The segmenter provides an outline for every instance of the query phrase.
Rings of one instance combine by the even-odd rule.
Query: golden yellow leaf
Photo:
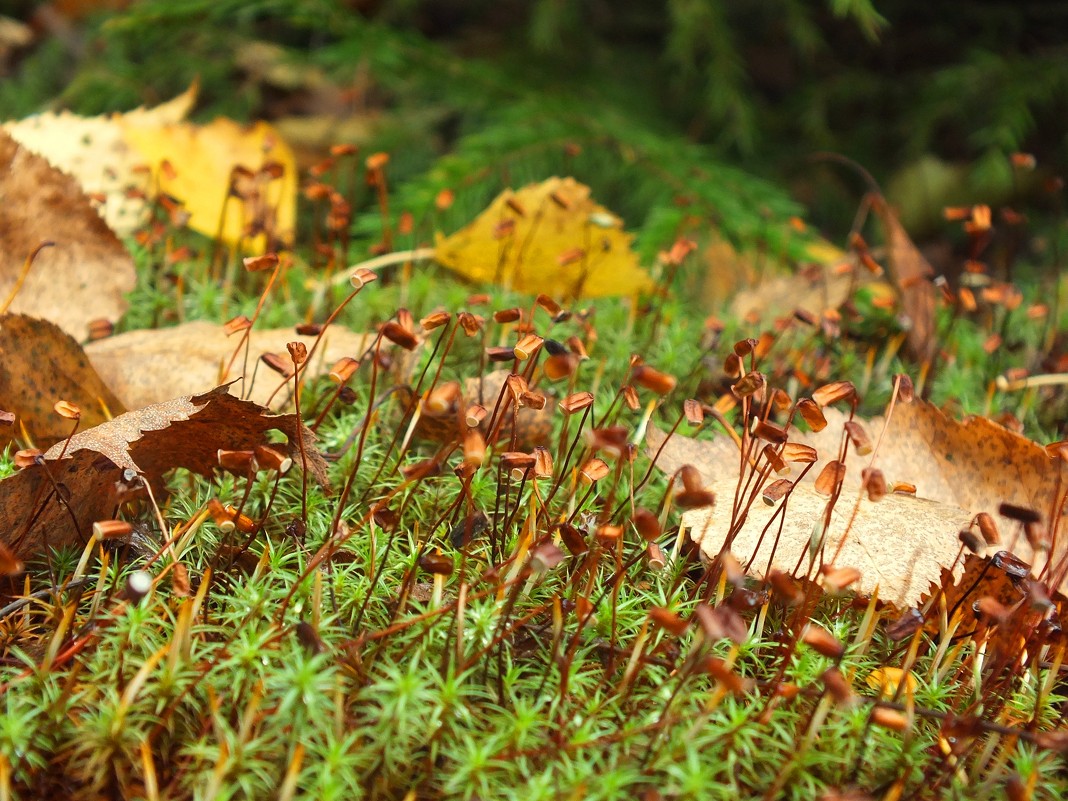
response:
[[[279,134],[265,121],[243,127],[230,119],[219,118],[203,127],[183,122],[157,126],[144,125],[137,121],[123,124],[123,134],[126,140],[152,168],[160,190],[181,200],[190,216],[188,226],[202,233],[233,244],[244,240],[250,251],[263,251],[263,230],[269,230],[275,240],[291,241],[295,224],[297,179],[295,160],[292,151]],[[240,182],[237,189],[246,196],[243,202],[228,197],[232,171],[237,167],[245,168],[255,175]],[[265,168],[272,163],[282,169],[280,177],[272,179]],[[165,159],[173,170],[160,169]]]
[[[471,280],[501,284],[521,291],[567,298],[630,295],[651,288],[651,279],[639,266],[637,256],[630,247],[634,236],[623,232],[622,221],[590,198],[590,188],[570,178],[551,178],[539,184],[531,184],[517,191],[505,190],[470,224],[447,238],[439,234],[435,250],[435,260]]]
[[[897,689],[904,679],[904,694],[906,698],[911,698],[916,690],[917,682],[911,672],[907,673],[901,668],[887,666],[875,669],[867,676],[865,680],[869,687],[880,692],[881,697],[889,699],[897,693]]]

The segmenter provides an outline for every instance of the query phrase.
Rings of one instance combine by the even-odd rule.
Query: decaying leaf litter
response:
[[[914,602],[946,566],[955,563],[959,544],[955,533],[970,526],[978,513],[997,514],[1001,503],[1029,509],[1055,509],[1063,469],[1043,449],[981,417],[958,424],[923,402],[901,405],[885,432],[880,418],[866,423],[895,447],[882,447],[877,465],[888,475],[917,483],[917,498],[892,494],[880,505],[857,493],[852,510],[835,509],[835,519],[849,535],[827,531],[823,548],[833,548],[841,562],[862,567],[860,589],[900,602]],[[18,432],[47,445],[64,438],[66,425],[47,410],[47,396],[71,400],[91,424],[126,408],[139,409],[232,380],[234,354],[223,327],[197,322],[158,331],[134,332],[89,343],[88,360],[70,340],[54,347],[59,359],[46,374],[60,383],[31,393],[25,384],[31,365],[43,363],[40,348],[52,350],[48,323],[23,316],[7,317],[6,402],[22,426]],[[222,120],[202,131],[181,122],[195,100],[196,88],[156,108],[96,119],[47,114],[4,126],[13,135],[32,143],[58,165],[70,169],[85,188],[108,196],[100,211],[122,231],[131,231],[144,208],[110,213],[143,162],[158,165],[160,189],[176,188],[183,205],[192,208],[186,223],[232,243],[240,241],[240,216],[211,228],[222,207],[192,186],[220,184],[222,180],[179,183],[172,162],[191,165],[187,175],[231,176],[259,150],[266,153],[283,144],[271,131],[251,133],[262,138],[237,145],[243,135]],[[570,285],[564,295],[632,292],[649,287],[618,231],[621,221],[589,200],[588,190],[567,178],[501,195],[470,227],[446,239],[439,235],[434,257],[467,277],[534,290]],[[90,322],[117,318],[124,307],[71,303],[67,291],[50,307],[48,248],[54,246],[42,235],[26,240],[27,230],[59,231],[59,219],[30,211],[37,198],[29,189],[49,184],[90,228],[71,237],[79,264],[97,264],[99,276],[79,282],[97,299],[118,262],[129,275],[133,265],[74,182],[7,138],[6,210],[24,215],[4,221],[9,262],[0,275],[7,275],[14,306],[56,319],[85,338]],[[774,548],[763,570],[802,563],[801,553],[811,549],[825,501],[804,483],[791,488],[789,513],[773,508],[750,512],[743,530],[731,532],[731,546],[749,567],[759,566]],[[887,261],[910,323],[909,343],[915,354],[924,356],[932,344],[931,271],[881,197],[871,202],[888,235]],[[653,428],[649,442],[661,468],[671,473],[686,461],[699,465],[718,498],[730,497],[739,484],[730,448],[688,446],[677,436],[661,449],[661,435]],[[342,356],[364,353],[372,338],[335,327],[310,374],[325,372]],[[832,425],[794,440],[811,444],[820,455],[809,474],[816,477],[839,446],[844,417],[829,409]],[[283,329],[253,331],[243,358],[274,354],[282,360],[286,344],[301,337]],[[848,293],[849,269],[835,268],[835,289],[817,288],[812,314],[839,306]],[[685,522],[713,556],[724,538],[709,531],[709,512],[692,512]],[[290,229],[295,191],[291,177],[274,205]],[[114,152],[107,183],[100,183],[87,152]],[[277,381],[264,380],[251,395],[260,402],[285,400]],[[847,460],[843,486],[859,493],[863,458]],[[48,133],[73,126],[84,129],[81,152]],[[1030,563],[1037,556],[1027,537],[1013,536],[1013,550]],[[1065,544],[1053,531],[1051,565],[1060,564]],[[95,320],[68,319],[71,308],[104,312]],[[862,529],[885,526],[884,518],[895,525],[880,536],[860,536]],[[293,176],[292,158],[282,155],[281,174]],[[786,526],[776,538],[767,534],[776,518]],[[38,351],[15,345],[37,340],[44,337]],[[718,534],[731,521],[720,510]],[[1001,517],[1002,527],[1011,529],[1015,521]],[[36,406],[26,407],[23,399],[34,395]],[[9,254],[27,254],[19,264]],[[89,362],[107,377],[102,382]],[[797,301],[796,289],[785,294]]]
[[[134,331],[81,346],[53,325],[71,326],[77,340],[118,320],[123,312],[86,304],[99,316],[71,322],[38,310],[5,316],[0,392],[8,436],[20,444],[18,473],[0,482],[0,525],[8,568],[46,560],[53,547],[85,545],[97,526],[121,516],[129,503],[167,504],[164,476],[176,466],[207,476],[238,461],[253,473],[279,452],[329,490],[321,447],[298,410],[275,415],[248,399],[290,402],[280,390],[328,371],[341,389],[363,363],[377,376],[393,356],[425,348],[435,330],[482,342],[480,365],[511,363],[487,393],[484,376],[439,384],[433,370],[400,370],[399,375],[412,385],[394,441],[417,442],[421,431],[431,445],[424,458],[399,470],[400,489],[450,470],[464,483],[489,465],[532,491],[528,516],[505,495],[505,515],[523,528],[514,552],[500,564],[507,579],[498,592],[533,584],[569,559],[588,583],[575,592],[572,644],[600,615],[597,605],[624,575],[623,545],[636,530],[648,543],[639,553],[650,570],[685,559],[684,542],[657,541],[672,531],[670,505],[617,522],[606,513],[628,505],[615,489],[640,444],[616,418],[621,408],[653,410],[677,379],[635,358],[610,413],[592,414],[594,397],[578,378],[597,341],[593,324],[565,343],[550,336],[576,312],[545,296],[529,310],[497,310],[493,314],[433,312],[417,322],[407,312],[367,333],[350,332],[335,322],[306,334],[252,327],[247,347],[238,346],[234,321],[194,322],[159,331]],[[962,562],[962,531],[976,532],[983,513],[994,521],[1002,541],[978,549],[1010,551],[1025,563],[1001,601],[1003,622],[1024,609],[1029,641],[1042,649],[1041,624],[1056,617],[1040,603],[1062,587],[1065,540],[1060,534],[1065,478],[1062,448],[1046,449],[982,417],[956,422],[923,400],[897,403],[888,421],[851,419],[831,406],[821,410],[829,424],[819,433],[788,431],[743,419],[764,442],[750,454],[772,464],[790,444],[815,450],[794,462],[790,480],[807,467],[807,478],[771,494],[767,485],[748,485],[740,450],[650,430],[646,447],[661,471],[685,474],[689,483],[672,498],[685,513],[680,533],[692,533],[707,557],[702,577],[721,576],[736,601],[699,607],[693,618],[710,642],[746,640],[745,581],[722,556],[725,542],[736,563],[764,589],[763,608],[785,592],[775,576],[807,572],[834,593],[848,587],[903,607],[941,596],[952,611],[970,597],[951,573]],[[470,227],[437,241],[433,258],[469,278],[560,297],[565,302],[603,293],[635,296],[652,288],[654,280],[638,266],[620,220],[591,200],[588,189],[572,179],[554,179],[500,196]],[[296,188],[292,169],[263,163],[224,167],[226,182],[253,210],[210,232],[235,245],[286,240],[285,209]],[[876,208],[888,229],[892,281],[910,321],[909,348],[918,359],[933,349],[933,289],[912,245],[889,210]],[[325,544],[310,557],[304,577],[330,562],[359,525],[395,528],[395,487],[361,511],[363,521],[342,521],[340,509],[354,489],[346,480]],[[179,155],[169,168],[166,148],[212,135],[189,129],[131,133],[129,123],[120,124],[128,145],[144,134],[161,176],[199,161]],[[805,646],[840,660],[842,644],[815,624],[792,625],[785,649]],[[72,199],[71,178],[23,155],[36,181],[52,187],[84,216],[95,214],[87,198]],[[111,247],[119,241],[88,220],[87,245],[42,213],[40,237],[67,238],[72,247]],[[699,659],[722,693],[751,691],[757,685],[733,672],[732,663],[706,654]],[[27,256],[0,267],[0,278],[27,287],[39,263],[29,259],[42,240],[11,239]],[[571,509],[555,520],[547,504],[568,479],[574,504],[606,491],[609,501],[601,511]],[[468,512],[453,529],[457,548],[499,526]],[[436,546],[417,560],[439,588],[456,567]],[[362,458],[367,428],[377,423],[389,393],[375,399],[346,445]],[[990,649],[1005,667],[1024,663],[1014,639],[1003,639]],[[879,468],[888,486],[915,485],[914,494],[872,493],[871,467]],[[592,582],[600,558],[617,560],[609,587],[599,595]],[[692,625],[657,606],[648,619],[682,634]],[[847,439],[851,450],[829,492],[821,479]],[[633,680],[647,656],[642,639],[631,650],[623,684]],[[37,383],[31,376],[47,357],[67,382]],[[878,705],[879,726],[908,728],[909,721]],[[734,400],[771,403],[769,394],[737,387]],[[808,316],[834,318],[839,296]],[[523,419],[547,408],[530,440]],[[740,484],[756,502],[731,510]],[[248,362],[278,369],[250,381]],[[807,614],[811,603],[802,588],[790,602]],[[552,435],[554,411],[574,440]],[[372,278],[364,265],[354,279],[357,292]],[[965,579],[985,570],[972,556]],[[1030,564],[1037,571],[1045,583],[1025,577]],[[315,629],[304,640],[323,648]],[[171,219],[193,224],[181,208]],[[436,419],[444,425],[433,435],[426,425]],[[847,684],[830,692],[853,698]],[[488,335],[500,326],[500,345]],[[698,467],[698,485],[686,465]]]

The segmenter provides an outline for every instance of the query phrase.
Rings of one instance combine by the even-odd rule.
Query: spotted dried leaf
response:
[[[36,446],[46,448],[71,434],[73,422],[56,413],[55,405],[59,400],[74,404],[80,411],[80,428],[91,427],[125,411],[125,407],[94,369],[82,348],[71,336],[52,323],[18,314],[0,315],[0,407],[15,414],[14,426],[0,426],[0,448],[14,437],[22,437],[24,431]]]
[[[142,192],[127,192],[130,187],[147,189],[146,176],[136,173],[144,158],[129,144],[124,134],[124,126],[135,125],[151,128],[179,122],[189,113],[196,99],[197,89],[195,85],[171,100],[151,108],[140,108],[121,114],[85,117],[66,111],[41,113],[16,121],[4,122],[3,129],[25,147],[43,157],[56,168],[72,176],[88,195],[103,198],[98,210],[110,228],[121,235],[129,234],[143,221],[147,208]]]
[[[123,245],[98,214],[75,179],[50,165],[48,161],[19,144],[5,132],[0,130],[0,307],[10,295],[15,295],[7,310],[50,320],[80,342],[88,338],[91,322],[98,319],[118,320],[127,308],[125,296],[135,285],[134,262]],[[40,249],[26,274],[23,269],[31,255],[46,241],[53,245]]]

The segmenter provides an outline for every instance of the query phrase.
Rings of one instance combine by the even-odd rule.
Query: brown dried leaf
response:
[[[138,408],[176,397],[201,392],[241,376],[244,362],[243,352],[239,354],[228,374],[222,374],[240,341],[240,334],[226,336],[223,326],[201,321],[196,321],[165,329],[134,331],[89,343],[85,349],[93,366],[128,408]],[[328,373],[333,365],[344,356],[358,358],[374,340],[374,334],[357,333],[331,325],[303,371],[309,377]],[[302,342],[310,351],[316,337],[299,335],[291,328],[263,330],[251,330],[248,357],[248,376],[262,353],[286,353],[288,342]],[[257,374],[250,400],[263,405],[282,381],[281,377],[261,369]],[[281,406],[291,394],[283,388],[271,401],[272,409]],[[229,387],[232,394],[241,394],[243,385],[239,381]]]
[[[68,444],[60,443],[44,454],[44,464],[33,464],[0,483],[0,530],[3,543],[22,559],[31,558],[47,548],[85,542],[95,521],[113,518],[117,505],[139,492],[139,480],[123,476],[126,469],[143,476],[158,499],[162,493],[164,473],[179,466],[208,476],[216,469],[218,449],[245,450],[267,443],[266,431],[279,430],[287,436],[289,451],[296,465],[302,464],[296,436],[303,436],[308,469],[320,484],[327,485],[325,461],[314,445],[314,435],[304,427],[298,432],[296,415],[269,416],[264,408],[229,395],[223,386],[202,395],[180,398],[134,411],[75,435]],[[65,501],[58,500],[56,489]]]
[[[982,417],[955,422],[930,404],[919,401],[897,405],[873,462],[890,481],[915,484],[917,498],[893,493],[874,503],[864,493],[863,470],[872,464],[872,457],[847,456],[842,495],[834,509],[824,552],[830,560],[857,503],[857,512],[845,545],[834,564],[856,566],[863,574],[858,590],[869,593],[878,582],[882,598],[899,603],[914,603],[931,582],[940,583],[942,569],[953,562],[960,546],[958,535],[980,511],[997,516],[1002,502],[1039,511],[1047,528],[1056,503],[1063,503],[1068,471],[1063,464],[1050,458],[1043,447]],[[728,530],[740,463],[736,446],[726,437],[700,442],[676,434],[666,443],[656,465],[671,474],[685,464],[695,464],[718,497],[715,509],[690,512],[684,519],[709,555],[718,554]],[[827,408],[828,426],[818,433],[791,432],[791,439],[804,441],[819,450],[820,459],[789,496],[784,530],[771,567],[790,570],[809,546],[827,500],[816,495],[810,480],[837,456],[846,415]],[[756,552],[752,568],[761,573],[769,568],[768,556],[778,525],[777,517],[757,551],[759,535],[777,509],[765,506],[758,498],[730,549],[744,563]],[[1026,537],[1013,537],[1013,553],[1031,565],[1036,559]],[[1064,558],[1068,551],[1063,524],[1054,537],[1053,562]],[[651,428],[647,438],[648,453],[655,454],[665,435]],[[882,417],[864,424],[875,441],[883,427]],[[1004,531],[1016,531],[1019,524],[1002,516],[997,525]]]
[[[17,419],[14,426],[0,426],[0,447],[21,434],[23,426],[36,446],[46,448],[71,434],[72,422],[54,413],[53,403],[63,400],[73,403],[81,409],[80,429],[96,425],[126,409],[94,370],[81,346],[69,335],[52,323],[18,314],[0,315],[0,408],[16,413]]]
[[[50,320],[79,341],[87,338],[90,321],[101,318],[116,321],[127,307],[124,295],[135,286],[134,264],[124,246],[99,216],[75,179],[51,166],[47,161],[19,144],[0,129],[0,305],[15,290],[27,258],[44,242],[55,243],[39,252],[8,310]]]
[[[894,212],[881,195],[873,195],[872,208],[883,226],[887,249],[887,267],[901,302],[901,308],[907,320],[907,348],[911,355],[919,361],[928,361],[933,354],[935,346],[935,310],[936,302],[935,289],[932,279],[934,272],[927,260],[913,243]]]
[[[1020,654],[1022,646],[1029,638],[1042,638],[1042,622],[1048,619],[1062,630],[1068,623],[1068,599],[1058,591],[1045,596],[1045,586],[1027,575],[1030,566],[1002,552],[989,559],[968,553],[959,577],[943,570],[939,583],[933,584],[920,600],[924,603],[941,590],[942,598],[934,614],[929,615],[926,625],[930,631],[937,632],[943,608],[947,620],[959,615],[958,634],[972,633],[985,622],[981,619],[979,599],[983,599],[1011,610],[1010,619],[995,628],[986,645],[987,658],[997,664],[1002,660],[1013,660]],[[1049,604],[1049,610],[1035,605],[1029,592],[1031,587],[1038,587]],[[1037,642],[1027,650],[1039,650],[1041,643]]]

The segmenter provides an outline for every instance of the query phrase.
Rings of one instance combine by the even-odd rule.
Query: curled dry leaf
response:
[[[122,244],[98,214],[75,179],[50,165],[48,161],[18,144],[11,136],[0,130],[0,308],[14,295],[8,310],[51,320],[80,342],[86,339],[93,319],[117,320],[126,309],[125,293],[133,289],[136,280],[133,261]],[[20,285],[27,259],[46,241],[54,244],[39,251]]]
[[[941,593],[943,597],[939,607],[945,606],[947,618],[959,617],[960,623],[957,632],[970,633],[983,624],[984,609],[989,610],[991,604],[1011,610],[1009,624],[996,627],[986,645],[987,658],[998,664],[1000,660],[1013,660],[1020,654],[1018,638],[1031,636],[1047,619],[1063,629],[1068,623],[1068,599],[1060,591],[1048,592],[1044,583],[1027,577],[1029,565],[1004,552],[998,552],[990,560],[969,553],[965,558],[959,577],[944,570],[939,582],[932,585],[920,601],[925,603],[934,594]],[[932,617],[926,624],[929,630],[936,631],[938,627],[937,617]]]
[[[123,414],[111,421],[76,434],[68,443],[59,443],[44,454],[43,459],[0,482],[0,535],[3,543],[22,560],[45,553],[45,549],[81,543],[88,539],[93,523],[114,518],[118,505],[142,492],[139,475],[152,486],[157,499],[162,494],[164,473],[178,466],[209,476],[216,469],[218,449],[245,450],[267,443],[266,432],[279,429],[289,440],[287,447],[295,464],[302,464],[297,437],[303,437],[308,469],[320,484],[327,485],[325,463],[314,444],[314,435],[298,423],[296,415],[269,415],[264,408],[229,395],[223,386],[200,396],[184,397]]]
[[[919,361],[927,361],[932,357],[936,343],[935,338],[935,287],[932,281],[934,272],[929,263],[912,241],[898,219],[897,215],[881,195],[875,193],[872,197],[872,208],[883,227],[887,250],[887,265],[906,320],[907,348],[912,357]]]
[[[224,327],[203,321],[196,321],[165,329],[135,331],[89,343],[86,350],[92,365],[128,408],[137,408],[183,395],[198,393],[240,377],[244,366],[244,352],[239,353],[228,374],[222,374],[242,339],[239,332],[227,337]],[[302,370],[307,377],[325,374],[343,357],[359,358],[374,339],[374,334],[352,332],[337,325],[326,330],[321,343]],[[250,379],[257,360],[262,353],[283,353],[288,364],[287,344],[297,340],[311,350],[316,337],[298,335],[292,328],[260,330],[252,327],[248,352],[248,375]],[[261,368],[252,387],[251,400],[264,406],[282,381],[282,377]],[[272,407],[279,408],[291,394],[284,389],[273,396]],[[239,380],[230,386],[231,394],[239,395],[244,390]]]
[[[531,184],[517,191],[505,190],[470,225],[448,237],[438,236],[434,256],[441,264],[471,280],[503,284],[524,292],[549,294],[558,297],[633,295],[652,286],[650,277],[641,269],[631,246],[633,236],[624,232],[620,219],[592,201],[589,188],[571,178],[551,178],[539,184]]]
[[[0,407],[17,415],[14,426],[0,426],[0,447],[21,434],[24,428],[33,444],[45,448],[71,434],[72,423],[55,412],[54,405],[58,400],[73,403],[81,410],[80,428],[92,427],[126,410],[93,368],[81,346],[68,334],[52,323],[18,314],[0,315]]]

